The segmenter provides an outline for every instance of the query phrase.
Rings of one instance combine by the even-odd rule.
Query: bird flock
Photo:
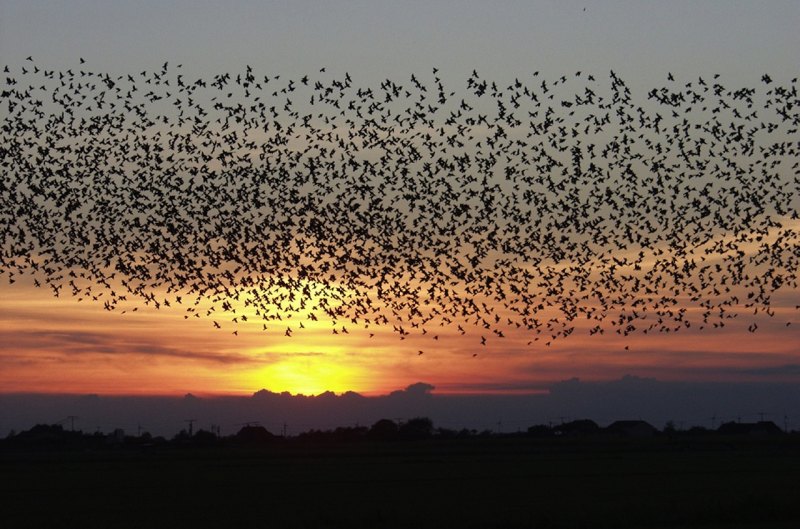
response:
[[[482,78],[476,70],[457,88],[449,88],[438,71],[361,86],[350,76],[320,71],[292,78],[251,69],[197,78],[184,74],[181,64],[133,73],[93,72],[83,59],[72,68],[48,69],[30,59],[4,69],[1,96],[0,271],[12,283],[20,275],[32,275],[37,286],[93,300],[114,312],[121,302],[183,308],[186,317],[209,317],[215,327],[237,331],[239,323],[256,321],[265,332],[290,336],[310,320],[328,319],[334,334],[354,327],[389,326],[402,338],[445,327],[487,343],[516,328],[545,343],[585,329],[589,334],[675,332],[685,328],[716,328],[742,313],[774,315],[773,300],[779,293],[796,291],[799,261],[800,109],[796,78],[780,82],[765,75],[748,87],[728,86],[718,74],[681,81],[667,73],[662,87],[633,89],[615,72],[602,76],[579,72],[551,79],[534,72],[503,82]]]

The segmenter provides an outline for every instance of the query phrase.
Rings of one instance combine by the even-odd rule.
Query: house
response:
[[[743,423],[731,421],[720,425],[717,430],[718,433],[728,435],[747,435],[757,437],[776,435],[783,433],[781,429],[772,421],[761,421],[754,423]]]
[[[555,435],[572,437],[585,436],[597,433],[600,431],[600,427],[594,421],[588,419],[576,420],[560,424],[552,428]]]
[[[656,434],[658,430],[647,422],[642,420],[623,420],[619,421],[616,421],[605,428],[605,432],[624,437],[650,437]]]
[[[124,430],[120,428],[116,428],[111,433],[106,436],[106,443],[113,445],[120,445],[124,443],[125,439],[125,434]]]

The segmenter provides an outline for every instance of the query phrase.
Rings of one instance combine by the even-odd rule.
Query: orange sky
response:
[[[586,380],[611,379],[627,374],[655,377],[662,380],[800,381],[797,372],[800,338],[796,292],[773,296],[774,318],[741,316],[720,329],[687,330],[677,333],[622,336],[612,333],[591,336],[580,326],[573,335],[545,347],[540,339],[528,347],[529,335],[509,330],[503,339],[489,337],[487,346],[481,346],[478,329],[462,337],[456,328],[429,328],[426,335],[412,335],[403,340],[387,326],[366,329],[348,326],[348,333],[332,334],[330,321],[304,321],[305,329],[298,329],[298,320],[292,320],[293,336],[285,337],[286,322],[274,322],[265,333],[260,322],[234,325],[220,315],[221,330],[214,327],[212,317],[184,319],[185,307],[156,308],[120,306],[113,312],[105,311],[101,302],[80,301],[68,295],[55,298],[49,290],[34,287],[30,278],[16,278],[16,283],[0,285],[0,392],[25,392],[124,394],[249,394],[260,389],[310,394],[330,390],[338,393],[349,390],[365,394],[383,394],[418,381],[428,382],[444,393],[519,392],[541,390],[554,381],[577,376]],[[746,328],[751,321],[758,321],[759,331],[751,334]]]
[[[16,276],[12,285],[0,274],[0,392],[34,392],[124,394],[250,394],[260,389],[310,394],[326,391],[383,394],[419,381],[433,384],[439,392],[536,392],[562,379],[609,380],[628,374],[676,380],[800,382],[800,350],[799,291],[776,292],[768,302],[776,316],[755,315],[739,306],[741,318],[728,320],[723,328],[685,329],[677,333],[637,333],[623,338],[604,320],[605,335],[587,335],[595,321],[575,321],[575,333],[548,346],[546,337],[527,345],[534,337],[523,331],[505,328],[505,339],[458,321],[450,327],[429,327],[424,337],[417,328],[405,340],[391,330],[393,325],[365,328],[339,321],[333,334],[331,321],[304,321],[302,331],[297,317],[270,322],[264,333],[261,320],[239,303],[235,308],[250,315],[248,323],[231,324],[231,314],[219,312],[198,319],[177,302],[157,310],[132,301],[104,311],[104,299],[78,301],[64,287],[58,299],[49,288],[35,289],[32,278]],[[779,236],[777,230],[731,247],[729,254],[761,253],[762,267],[747,270],[756,276],[768,265],[771,249],[765,244]],[[775,217],[790,234],[782,273],[792,273],[791,247],[800,231],[800,221]],[[691,251],[687,259],[706,259],[704,249],[722,245],[724,234]],[[631,264],[619,266],[618,273],[641,279],[632,263],[641,249],[630,246]],[[646,269],[657,257],[652,246],[638,263]],[[228,241],[221,236],[208,242],[212,254]],[[613,253],[616,258],[629,257],[612,245],[596,254]],[[478,250],[462,247],[451,254],[463,258]],[[293,140],[286,152],[303,150],[304,140]],[[518,251],[503,255],[499,245],[491,257],[520,257]],[[156,269],[163,265],[152,257],[141,262]],[[724,250],[713,250],[707,260],[722,259]],[[391,278],[405,286],[415,275]],[[570,267],[574,264],[547,262],[542,267]],[[341,246],[335,258],[347,259],[347,246]],[[605,265],[592,270],[592,278],[609,270]],[[468,237],[453,238],[453,244],[468,245]],[[92,252],[89,246],[75,245],[82,255]],[[558,294],[569,291],[560,282],[553,287]],[[380,257],[380,244],[366,252]],[[748,324],[758,323],[758,333],[748,332]],[[529,135],[528,129],[519,128],[512,134]],[[468,332],[463,336],[456,330],[460,322]],[[147,127],[148,134],[160,134],[158,127]],[[552,315],[535,311],[542,322]],[[579,304],[596,302],[588,294]],[[288,325],[295,329],[291,337],[284,335]],[[659,258],[663,266],[669,266],[669,256]],[[486,346],[480,345],[483,333],[488,337]],[[302,256],[299,246],[289,251]],[[576,229],[574,239],[586,236]],[[461,280],[452,290],[466,287]],[[402,266],[390,271],[402,275]],[[35,263],[38,255],[25,255]],[[365,150],[363,157],[378,156]],[[626,295],[623,287],[614,295]],[[632,207],[633,216],[643,214]],[[663,287],[669,297],[675,292]]]

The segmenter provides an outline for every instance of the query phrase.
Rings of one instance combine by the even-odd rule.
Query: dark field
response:
[[[506,438],[393,443],[321,445],[286,442],[251,448],[207,448],[109,449],[90,452],[0,452],[0,528],[35,528],[282,527],[293,528],[495,528],[793,528],[800,527],[800,444],[796,438],[685,440],[658,438],[637,440],[541,440]]]

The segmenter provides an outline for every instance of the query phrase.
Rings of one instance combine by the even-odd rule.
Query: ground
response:
[[[370,528],[679,528],[795,528],[800,520],[800,444],[797,439],[715,439],[702,441],[659,438],[636,440],[540,440],[521,437],[386,443],[312,444],[276,442],[266,446],[210,448],[106,449],[91,451],[0,451],[0,526],[12,528],[58,527],[62,529],[191,527]]]

